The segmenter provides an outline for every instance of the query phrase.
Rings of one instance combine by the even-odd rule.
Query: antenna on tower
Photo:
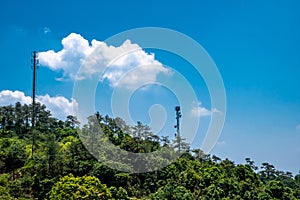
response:
[[[178,147],[178,151],[180,154],[181,147],[180,140],[181,142],[180,131],[180,124],[179,119],[182,117],[180,109],[180,106],[176,106],[175,108],[176,114],[176,122],[177,122],[175,126],[173,127],[175,127],[177,131],[175,135],[177,138],[178,136],[178,143],[179,141]]]
[[[38,66],[39,61],[38,58],[38,54],[35,50],[32,54],[32,58],[31,61],[32,65],[31,67],[33,70],[33,74],[32,91],[32,127],[36,126],[35,125],[35,121],[36,113],[35,104],[36,100],[35,102],[36,92],[36,70]]]
[[[32,54],[32,58],[31,60],[32,66],[31,66],[33,70],[33,74],[32,91],[32,127],[35,127],[36,111],[36,105],[35,101],[36,93],[36,72],[38,65],[39,61],[38,58],[38,54],[35,50]],[[34,149],[35,137],[35,133],[33,129],[32,134],[32,157],[33,155]]]

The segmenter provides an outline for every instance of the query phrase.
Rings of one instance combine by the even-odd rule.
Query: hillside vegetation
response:
[[[236,164],[228,159],[222,160],[216,156],[206,155],[199,149],[190,149],[184,139],[177,136],[172,141],[167,137],[160,137],[151,132],[149,127],[139,122],[134,126],[129,126],[120,118],[113,119],[108,116],[103,116],[98,113],[88,118],[88,123],[79,127],[76,117],[70,116],[64,121],[53,118],[44,105],[37,104],[35,126],[31,127],[32,111],[32,105],[17,104],[0,107],[0,199],[94,199],[191,199],[247,199],[251,200],[284,199],[300,199],[300,174],[293,177],[292,173],[276,170],[272,164],[264,163],[258,168],[250,158],[245,158],[245,164]],[[109,154],[103,154],[98,150],[106,139],[127,152],[141,153],[154,152],[163,148],[167,150],[162,157],[154,158],[150,161],[139,162],[138,160],[126,162],[124,155],[113,152]],[[110,168],[105,164],[96,160],[113,160],[114,164],[118,165],[126,171],[138,171],[142,170],[151,171],[153,164],[153,160],[164,163],[176,157],[179,146],[183,153],[180,158],[163,168],[158,170],[146,173],[129,173]],[[87,144],[91,147],[92,151],[86,149],[83,143]],[[97,134],[99,127],[103,130],[103,134]]]

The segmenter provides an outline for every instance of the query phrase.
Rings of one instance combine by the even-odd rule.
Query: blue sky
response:
[[[57,52],[62,50],[62,39],[67,37],[72,33],[77,33],[90,43],[93,39],[102,41],[120,32],[139,27],[164,27],[184,33],[202,45],[217,65],[225,86],[227,98],[227,112],[224,128],[217,144],[211,153],[224,158],[228,157],[238,163],[244,163],[244,157],[250,157],[259,165],[263,162],[270,162],[279,169],[296,173],[300,170],[300,45],[300,1],[249,1],[243,0],[221,1],[178,1],[164,1],[97,1],[71,2],[49,1],[16,1],[0,1],[0,56],[1,60],[0,101],[1,105],[11,102],[15,99],[30,103],[31,89],[31,75],[30,64],[32,50],[43,52],[50,50]],[[48,66],[40,66],[38,73],[38,95],[58,117],[63,117],[71,108],[71,100],[74,80],[66,77],[62,80],[56,80],[63,76],[63,69],[55,70]],[[165,109],[169,120],[167,124],[174,123],[174,106],[178,103],[175,97],[166,89],[155,86],[136,92],[130,107],[134,119],[149,123],[148,110],[152,104],[160,103]],[[201,76],[195,76],[188,63],[182,59],[168,53],[155,50],[145,50],[146,53],[154,53],[154,60],[179,71],[188,78],[201,103],[201,108],[211,111],[209,93]],[[110,81],[99,83],[97,90],[97,110],[109,113],[107,96],[111,93]],[[201,128],[200,135],[195,143],[195,147],[202,142],[201,131],[205,131],[210,117],[200,117]],[[173,136],[173,129],[166,127],[168,134]],[[15,92],[20,90],[24,95]]]

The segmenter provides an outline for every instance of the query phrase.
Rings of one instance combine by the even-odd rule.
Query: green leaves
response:
[[[184,187],[183,186],[179,186],[175,187],[171,185],[168,184],[163,187],[159,188],[157,192],[154,194],[150,195],[150,199],[157,200],[170,200],[168,199],[177,200],[192,200],[194,199],[192,193]]]
[[[63,200],[68,199],[79,200],[83,199],[90,200],[103,199],[103,200],[111,198],[111,194],[109,190],[106,186],[106,185],[101,183],[100,180],[95,177],[91,176],[75,177],[71,174],[60,179],[53,187],[50,192],[49,200]]]
[[[0,139],[0,145],[1,149],[0,154],[2,155],[1,158],[2,158],[1,161],[6,167],[5,171],[10,172],[15,172],[13,171],[23,166],[27,158],[25,150],[25,145],[21,140],[13,138],[14,139],[3,138],[5,139]]]
[[[18,103],[14,106],[0,107],[0,199],[117,199],[185,199],[227,199],[261,200],[274,199],[300,199],[300,174],[293,177],[292,173],[275,170],[274,166],[268,163],[262,163],[261,171],[257,172],[257,167],[250,158],[246,158],[246,164],[237,164],[227,159],[223,160],[216,156],[207,155],[200,149],[185,151],[180,158],[169,164],[169,160],[175,159],[180,144],[180,150],[188,150],[188,144],[184,144],[184,138],[176,137],[172,140],[167,137],[160,137],[151,132],[149,127],[139,122],[133,126],[129,126],[120,118],[113,119],[108,116],[103,117],[98,113],[88,118],[88,123],[80,128],[75,117],[69,115],[65,121],[54,119],[43,105],[37,104],[37,112],[36,125],[33,129],[30,122],[32,109],[30,105],[22,105]],[[164,164],[164,168],[152,172],[131,174],[126,172],[141,168],[151,171],[156,164]],[[154,152],[145,158],[128,158],[128,151],[137,153]],[[87,151],[85,144],[92,146],[95,151]],[[157,150],[163,150],[160,156]],[[109,142],[114,145],[108,145],[104,142]],[[34,152],[32,155],[32,143],[34,148]],[[104,162],[98,162],[95,157]],[[116,167],[112,169],[108,165]],[[121,152],[120,149],[127,150]]]

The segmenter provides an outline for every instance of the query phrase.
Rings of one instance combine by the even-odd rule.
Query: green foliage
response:
[[[80,127],[76,117],[70,116],[64,121],[53,118],[44,105],[37,104],[36,127],[31,127],[32,106],[17,103],[13,105],[0,107],[0,199],[117,199],[224,199],[264,200],[271,199],[300,199],[300,173],[294,177],[291,172],[277,171],[272,164],[263,163],[259,171],[250,158],[246,158],[246,164],[237,164],[227,159],[223,160],[216,156],[207,155],[200,149],[189,149],[189,145],[181,138],[177,136],[172,140],[165,136],[160,137],[151,132],[150,128],[140,122],[130,127],[120,118],[113,119],[108,116],[102,116],[99,112],[88,118],[88,123]],[[166,163],[177,156],[179,145],[183,155],[174,162],[159,170],[147,173],[131,174],[124,172],[133,169],[137,170],[142,169],[151,170],[154,163]],[[143,164],[137,160],[127,159],[126,154],[122,153],[118,148],[131,152],[137,153],[154,152]],[[118,171],[97,160],[110,161],[110,164],[121,168],[125,171]],[[162,157],[156,158],[155,150],[165,148]],[[85,144],[89,145],[93,151],[87,151]],[[108,146],[106,142],[111,142],[116,148]],[[105,153],[100,150],[105,149]]]
[[[9,178],[10,178],[9,174],[4,174],[0,175],[0,199],[7,199],[9,200],[14,199],[11,195],[8,189],[9,185]]]
[[[106,186],[105,184],[101,184],[100,180],[95,177],[90,176],[76,177],[75,177],[71,174],[66,176],[65,176],[58,181],[53,187],[50,192],[49,200],[56,199],[54,200],[77,199],[88,199],[92,200],[97,199],[108,199],[112,196],[109,190]]]
[[[266,189],[267,193],[270,194],[271,197],[279,199],[282,199],[284,192],[284,187],[282,183],[281,182],[272,180],[273,181],[268,182]]]
[[[23,143],[18,142],[14,142],[16,143],[12,143],[8,149],[7,155],[6,156],[5,161],[4,161],[6,166],[10,166],[8,170],[14,171],[15,170],[23,166],[25,162],[26,158],[26,156],[24,148],[25,148]]]
[[[194,199],[192,193],[184,187],[182,186],[178,186],[174,188],[174,187],[168,184],[168,185],[165,186],[158,189],[158,191],[154,194],[150,195],[150,198],[154,200],[159,200],[161,199],[166,200],[170,199],[177,200],[192,200]]]
[[[128,200],[129,198],[127,192],[124,188],[120,187],[119,187],[117,192],[116,197],[115,199],[122,200]]]

